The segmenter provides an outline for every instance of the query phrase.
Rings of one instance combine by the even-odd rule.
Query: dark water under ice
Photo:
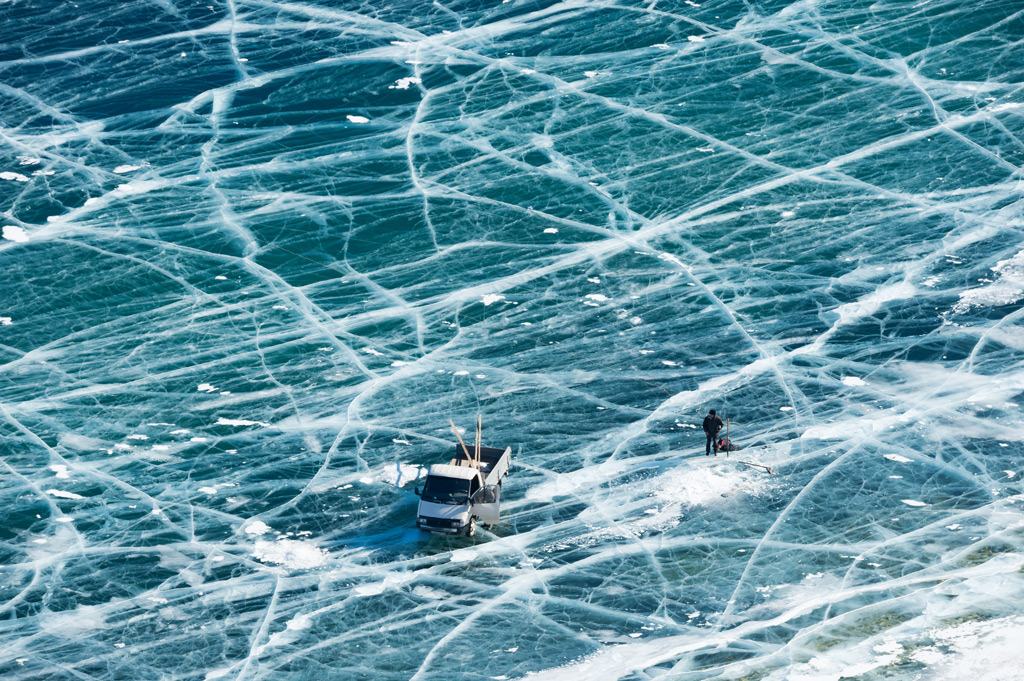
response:
[[[1015,679],[1024,665],[1023,513],[1024,277],[1024,13],[1019,2],[710,2],[356,2],[0,0],[0,678],[6,680],[286,680],[723,679]],[[468,432],[482,413],[486,445],[514,448],[501,523],[471,539],[430,537],[414,529],[417,477],[451,452],[450,416]],[[739,452],[705,459],[699,421],[710,407],[727,417]]]

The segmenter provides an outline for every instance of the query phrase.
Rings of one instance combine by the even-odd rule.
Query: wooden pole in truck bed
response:
[[[450,418],[449,421],[450,425],[467,458],[471,461],[473,460],[456,427],[453,421]]]
[[[480,465],[481,451],[482,425],[482,415],[478,414],[476,433],[475,452],[476,462],[478,466]]]

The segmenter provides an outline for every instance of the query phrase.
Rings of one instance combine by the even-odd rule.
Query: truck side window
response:
[[[470,491],[470,498],[474,495],[480,487],[480,483],[478,478],[474,478],[471,480]]]

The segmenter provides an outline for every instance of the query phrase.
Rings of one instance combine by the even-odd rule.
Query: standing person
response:
[[[717,435],[723,425],[722,419],[716,415],[716,411],[712,408],[703,421],[703,429],[707,437],[706,448],[706,456],[711,454],[712,445],[714,446],[714,450],[716,457],[718,450]]]

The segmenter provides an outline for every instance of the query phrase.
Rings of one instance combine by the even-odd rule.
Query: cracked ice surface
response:
[[[20,681],[51,679],[515,679],[962,678],[999,679],[1018,654],[1024,565],[1022,258],[1024,20],[1017,2],[614,2],[372,3],[243,1],[162,3],[24,0],[0,4],[0,291],[0,677]],[[449,415],[465,428],[482,412],[486,443],[516,450],[499,524],[471,540],[423,537],[412,527],[422,469],[450,453]],[[727,416],[739,453],[707,460],[698,423],[709,407]],[[738,460],[772,466],[773,477]]]

